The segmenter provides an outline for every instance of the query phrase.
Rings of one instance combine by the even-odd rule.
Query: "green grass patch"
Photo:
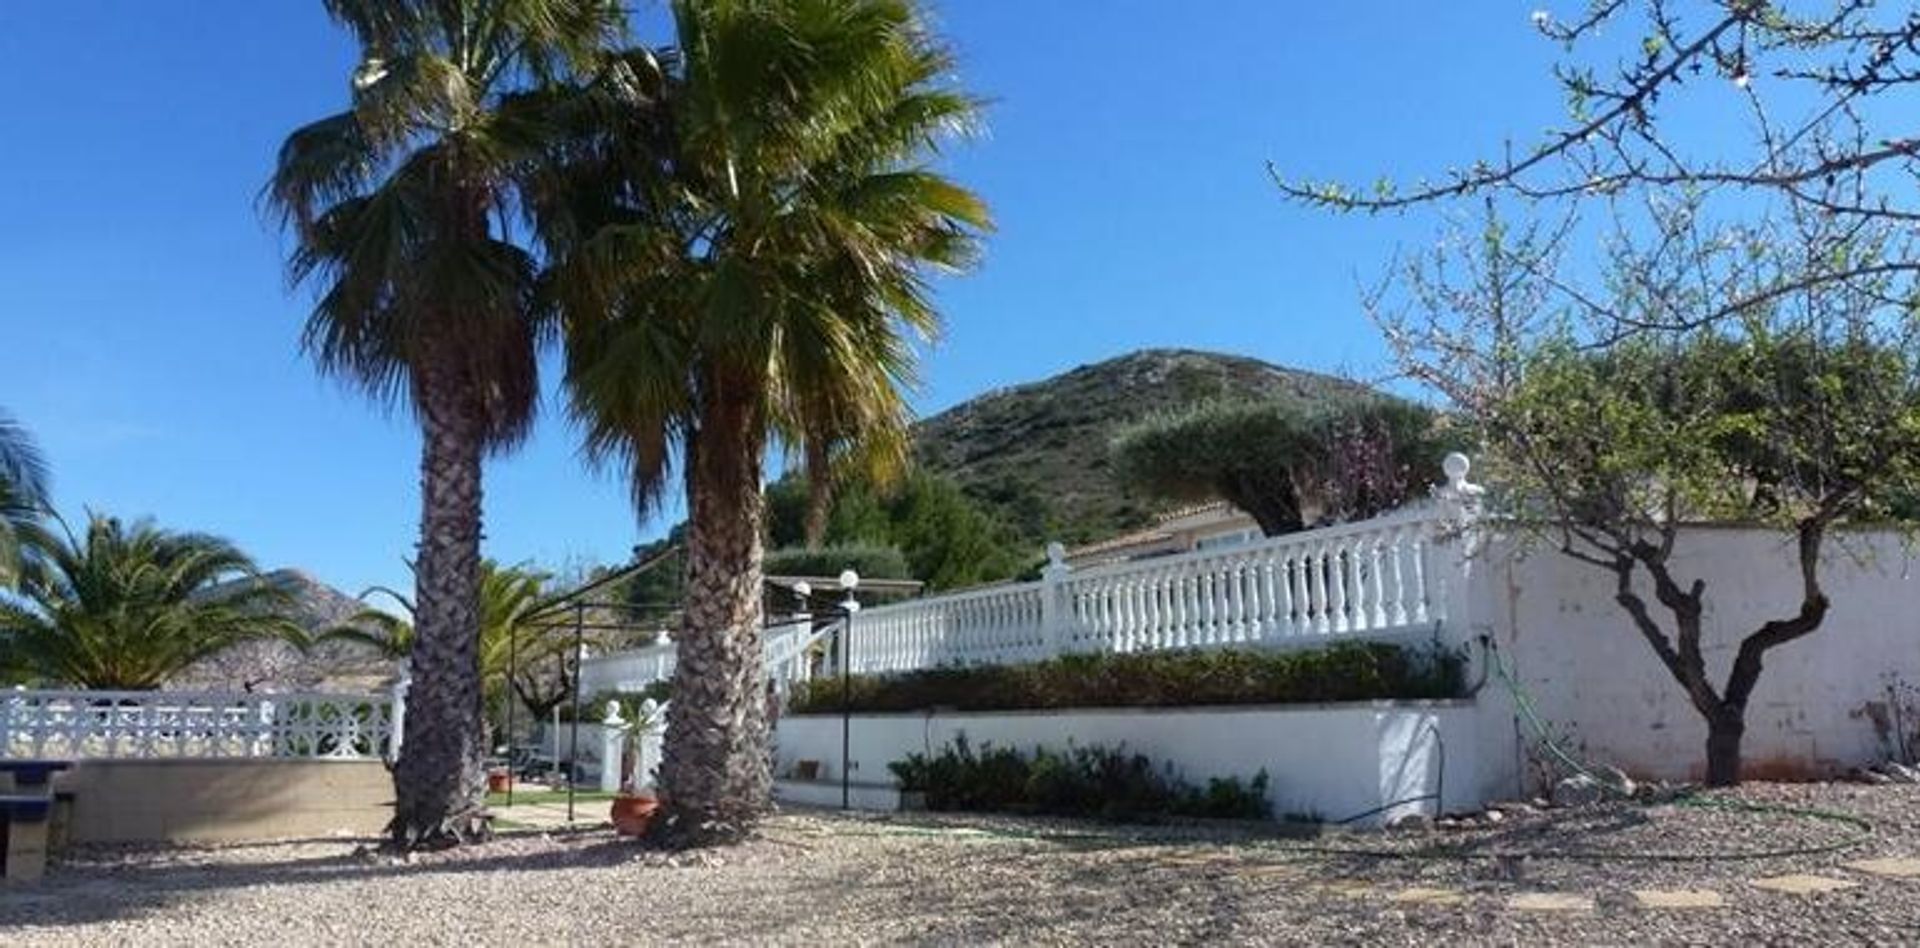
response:
[[[565,805],[568,794],[563,790],[555,791],[544,788],[517,788],[512,795],[512,805],[553,804]],[[614,792],[595,790],[577,790],[574,797],[575,803],[606,802],[618,795]],[[489,808],[505,808],[509,806],[507,793],[487,793],[486,801]]]

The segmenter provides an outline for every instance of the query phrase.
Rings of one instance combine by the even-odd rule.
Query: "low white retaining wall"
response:
[[[1123,746],[1162,765],[1171,764],[1185,780],[1201,786],[1211,777],[1248,777],[1265,768],[1274,815],[1306,814],[1337,821],[1398,801],[1443,791],[1444,808],[1430,800],[1393,807],[1363,825],[1406,813],[1470,810],[1484,802],[1472,702],[1438,701],[1321,705],[856,715],[849,726],[853,782],[893,784],[887,765],[912,753],[936,754],[962,732],[976,746],[1064,749],[1076,745]],[[776,731],[776,775],[790,774],[798,760],[820,761],[822,780],[840,780],[842,721],[837,715],[804,715],[783,717]]]

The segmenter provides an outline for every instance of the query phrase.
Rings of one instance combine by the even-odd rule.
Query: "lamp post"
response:
[[[576,770],[578,766],[579,720],[581,705],[581,678],[584,662],[584,621],[586,605],[583,601],[575,604],[575,621],[572,653],[573,675],[572,717],[569,754],[570,759],[566,762],[567,798],[567,822],[570,827],[575,822]]]
[[[842,690],[842,755],[841,760],[842,810],[850,809],[850,718],[851,714],[850,691],[850,651],[854,616],[860,607],[855,595],[859,582],[859,575],[849,567],[838,576],[839,584],[846,596],[841,605],[844,615],[840,638],[840,666]]]

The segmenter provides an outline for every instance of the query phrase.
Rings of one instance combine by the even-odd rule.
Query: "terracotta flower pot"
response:
[[[489,771],[487,775],[487,789],[489,793],[504,793],[510,789],[511,779],[511,774],[509,770],[502,768]]]
[[[623,836],[640,836],[645,834],[660,807],[659,799],[649,795],[621,795],[611,801],[611,820],[617,833]]]

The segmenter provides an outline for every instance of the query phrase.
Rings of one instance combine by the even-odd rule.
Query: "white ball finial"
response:
[[[1450,452],[1443,460],[1443,470],[1450,484],[1456,487],[1465,483],[1471,468],[1471,461],[1465,454],[1458,452]]]
[[[841,588],[847,592],[851,592],[857,589],[860,581],[860,578],[856,571],[849,569],[845,569],[839,574],[838,581]]]
[[[1064,545],[1056,540],[1045,545],[1046,554],[1050,564],[1056,566],[1064,563],[1065,551]]]
[[[792,587],[792,592],[803,600],[811,596],[812,590],[810,583],[803,581],[795,583]]]

